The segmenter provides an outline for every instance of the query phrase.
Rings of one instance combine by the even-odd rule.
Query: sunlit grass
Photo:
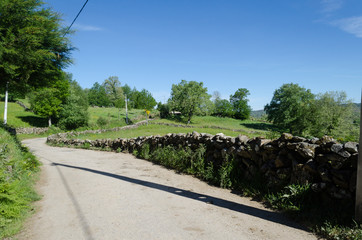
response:
[[[8,102],[8,107],[7,112],[8,110],[7,119],[7,124],[12,127],[18,128],[19,127],[47,127],[48,125],[47,119],[43,117],[38,116],[31,112],[23,110],[25,109],[16,103],[10,102]],[[0,121],[2,122],[4,118],[4,106],[5,104],[2,100],[0,103]]]
[[[132,138],[142,136],[161,135],[165,135],[169,133],[187,133],[195,131],[201,133],[208,133],[214,135],[218,133],[222,133],[228,136],[236,137],[240,134],[246,134],[250,137],[260,136],[260,134],[235,132],[235,131],[219,129],[209,128],[202,128],[198,127],[192,128],[187,128],[167,126],[161,125],[150,124],[148,125],[143,125],[137,128],[133,129],[123,130],[115,132],[107,132],[99,134],[83,134],[78,136],[77,138],[82,139],[87,139],[91,140],[102,139],[111,138],[109,139],[124,138]]]

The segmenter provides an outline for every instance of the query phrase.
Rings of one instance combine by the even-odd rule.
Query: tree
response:
[[[104,86],[101,85],[97,82],[93,84],[92,88],[88,90],[88,97],[89,105],[99,106],[100,107],[104,106],[107,107],[111,105],[111,100],[109,99],[105,89]]]
[[[8,81],[10,93],[23,95],[35,89],[47,87],[54,87],[52,85],[63,78],[63,74],[62,69],[71,63],[70,54],[72,48],[65,34],[65,29],[61,27],[61,20],[58,14],[47,8],[44,8],[42,2],[38,0],[0,0],[0,90],[3,91]],[[42,91],[43,95],[46,92],[50,94],[51,91]]]
[[[215,106],[214,115],[222,117],[232,117],[233,115],[233,107],[229,101],[225,99],[216,99],[214,105],[215,103]]]
[[[123,92],[120,81],[119,80],[117,76],[112,76],[108,78],[103,82],[103,83],[106,93],[108,96],[108,97],[114,106],[122,106],[124,105],[120,104],[124,102],[124,97]]]
[[[75,80],[72,80],[70,75],[69,84],[70,82],[69,94],[65,102],[62,107],[62,109],[59,114],[60,119],[58,123],[60,128],[70,130],[89,125],[88,124],[89,117],[88,110],[88,103],[87,96],[85,92],[79,85]]]
[[[202,82],[190,81],[183,80],[178,84],[173,84],[171,91],[171,96],[169,100],[169,103],[171,110],[180,111],[183,116],[187,117],[188,125],[190,122],[192,117],[199,108],[205,99],[210,99],[210,97],[207,93],[207,88],[204,88]]]
[[[346,136],[353,128],[353,108],[352,101],[348,100],[345,92],[341,91],[342,92],[326,92],[326,93],[317,95],[315,100],[311,106],[310,117],[311,122],[310,127],[310,134],[317,137],[322,137],[323,135],[342,136]]]
[[[248,101],[247,96],[251,94],[249,92],[247,89],[243,88],[240,88],[234,93],[235,94],[230,96],[230,102],[233,107],[233,114],[235,118],[240,119],[242,120],[247,119],[250,117],[251,108],[248,104]]]
[[[314,96],[309,89],[302,88],[297,84],[289,83],[291,84],[283,84],[279,89],[275,90],[273,97],[270,103],[265,106],[264,109],[268,115],[268,120],[273,122],[276,126],[284,130],[288,130],[290,133],[300,135],[307,130],[310,123],[309,114],[311,104],[313,104]]]
[[[156,100],[155,100],[150,92],[145,89],[142,89],[139,93],[138,91],[133,93],[135,95],[134,100],[134,107],[138,109],[145,109],[150,110],[154,108],[157,104]]]
[[[54,118],[58,116],[62,108],[61,103],[62,105],[62,101],[60,98],[60,94],[59,90],[52,88],[45,88],[34,92],[33,93],[30,98],[31,109],[37,114],[48,118],[48,120],[49,128],[52,124],[52,118]]]

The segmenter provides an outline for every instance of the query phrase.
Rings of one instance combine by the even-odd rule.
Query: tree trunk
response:
[[[51,121],[51,117],[49,117],[48,121],[48,125],[50,128],[52,124]]]

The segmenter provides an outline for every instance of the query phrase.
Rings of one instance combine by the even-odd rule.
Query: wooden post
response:
[[[128,103],[127,99],[127,95],[125,93],[125,100],[126,114],[126,124],[128,124],[128,112],[127,103]]]
[[[359,149],[357,169],[357,174],[356,191],[356,195],[355,214],[355,219],[357,223],[362,224],[362,90],[361,93],[361,104],[360,109],[361,107],[360,118],[360,128],[359,145]]]

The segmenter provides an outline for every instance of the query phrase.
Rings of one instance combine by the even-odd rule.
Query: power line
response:
[[[67,34],[74,23],[84,8],[88,2],[88,0],[86,0],[86,1],[76,16],[73,21],[64,34],[63,37]]]

